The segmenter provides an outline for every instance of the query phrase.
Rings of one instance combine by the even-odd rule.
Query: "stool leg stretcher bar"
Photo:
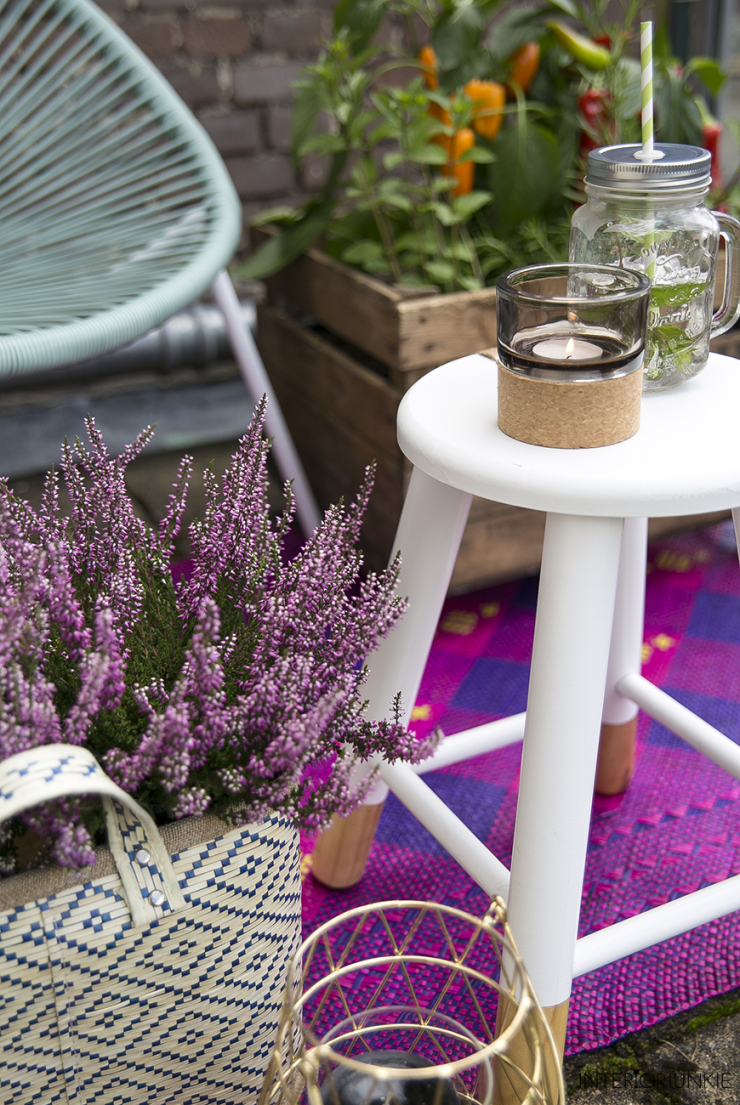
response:
[[[418,774],[422,774],[461,762],[513,744],[523,739],[526,713],[522,712],[496,721],[484,724],[444,738],[433,755],[418,764],[410,765],[411,770]]]
[[[408,765],[381,763],[380,769],[383,780],[396,796],[478,884],[490,896],[500,895],[506,900],[509,884],[509,873],[507,869],[455,814]]]
[[[509,872],[431,789],[413,776],[469,759],[517,742],[523,737],[526,714],[521,713],[444,738],[434,756],[417,765],[381,765],[383,781],[459,863],[486,893],[508,897]],[[573,977],[578,977],[740,909],[740,874],[580,938],[575,945]],[[740,746],[634,671],[620,678],[617,691],[740,781]]]
[[[619,691],[638,705],[643,711],[740,781],[740,746],[637,673],[632,673],[623,677],[618,684]]]

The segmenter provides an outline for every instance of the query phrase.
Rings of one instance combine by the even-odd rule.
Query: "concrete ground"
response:
[[[567,1096],[571,1105],[721,1105],[735,1105],[740,1102],[740,989],[710,1000],[653,1027],[626,1036],[609,1047],[566,1058],[564,1068]]]

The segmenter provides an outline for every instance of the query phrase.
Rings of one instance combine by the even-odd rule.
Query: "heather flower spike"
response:
[[[155,531],[137,517],[125,485],[126,468],[152,436],[149,427],[117,458],[110,455],[92,419],[86,421],[88,443],[63,444],[61,469],[70,505],[67,515],[60,508],[59,473],[50,471],[38,513],[12,495],[5,481],[0,481],[0,756],[59,740],[88,746],[113,778],[161,821],[211,812],[243,823],[276,811],[306,826],[323,827],[335,813],[347,814],[367,792],[373,777],[353,783],[352,762],[375,755],[419,761],[430,753],[434,740],[418,741],[400,724],[400,703],[389,703],[386,721],[369,721],[363,717],[364,661],[403,613],[405,603],[395,595],[399,564],[361,579],[358,538],[374,475],[370,468],[354,502],[332,507],[294,560],[283,564],[281,542],[294,517],[293,497],[287,485],[283,511],[276,520],[270,516],[263,398],[223,477],[205,472],[206,516],[191,525],[192,571],[189,581],[174,584],[168,566],[182,525],[192,473],[192,458],[182,458],[162,521]],[[50,842],[50,858],[71,866],[92,862],[92,840],[103,822],[95,803],[74,799],[25,813],[22,822]],[[11,869],[12,833],[0,838],[0,872]]]

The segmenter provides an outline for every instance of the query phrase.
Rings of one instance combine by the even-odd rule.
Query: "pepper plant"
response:
[[[478,289],[516,265],[567,258],[570,214],[581,199],[585,156],[596,145],[639,140],[640,70],[637,54],[640,0],[622,0],[622,19],[609,21],[607,0],[542,0],[506,6],[499,0],[341,0],[335,11],[333,33],[317,63],[306,68],[296,85],[293,154],[297,166],[306,156],[327,158],[328,170],[325,186],[303,206],[264,211],[255,222],[280,224],[280,233],[255,252],[239,270],[247,278],[265,278],[297,257],[320,238],[324,249],[348,263],[396,284],[433,286],[447,292]],[[715,95],[724,77],[714,60],[698,57],[681,70],[670,54],[665,33],[658,29],[655,54],[656,138],[702,145],[708,110],[695,93],[699,83]],[[396,34],[379,33],[388,19]]]

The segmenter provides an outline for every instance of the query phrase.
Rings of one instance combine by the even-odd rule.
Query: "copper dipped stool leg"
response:
[[[330,827],[318,836],[313,853],[312,873],[319,882],[333,889],[343,889],[356,885],[362,878],[384,803],[382,801],[374,805],[364,805],[355,810],[346,818],[335,816]]]
[[[549,1056],[549,1063],[546,1059],[546,1074],[552,1089],[557,1085],[557,1073],[552,1067],[558,1056],[562,1060],[564,1050],[570,998],[566,999],[558,1005],[541,1009],[552,1034],[557,1056]],[[522,1079],[517,1077],[511,1067],[496,1060],[493,1105],[519,1105],[525,1098],[528,1087]],[[521,1033],[514,1041],[508,1053],[516,1066],[529,1075],[533,1074],[531,1053],[527,1042]],[[495,1032],[497,1039],[507,1027],[516,1011],[515,1007],[501,994],[498,1005]]]
[[[394,542],[391,562],[399,551],[403,558],[397,592],[409,600],[408,610],[376,651],[368,659],[369,677],[361,693],[368,699],[367,718],[379,720],[388,716],[399,690],[402,696],[404,725],[409,723],[452,573],[468,515],[472,496],[438,481],[415,467],[412,474]],[[329,829],[317,838],[312,869],[315,877],[329,887],[338,888],[354,885],[362,876],[388,788],[380,781],[371,797],[371,803],[357,810],[347,818],[336,818]]]
[[[630,782],[634,767],[638,706],[616,691],[616,685],[623,676],[631,672],[640,673],[643,637],[647,543],[647,518],[625,518],[622,538],[617,593],[595,783],[595,789],[599,794],[612,795],[623,792]]]

